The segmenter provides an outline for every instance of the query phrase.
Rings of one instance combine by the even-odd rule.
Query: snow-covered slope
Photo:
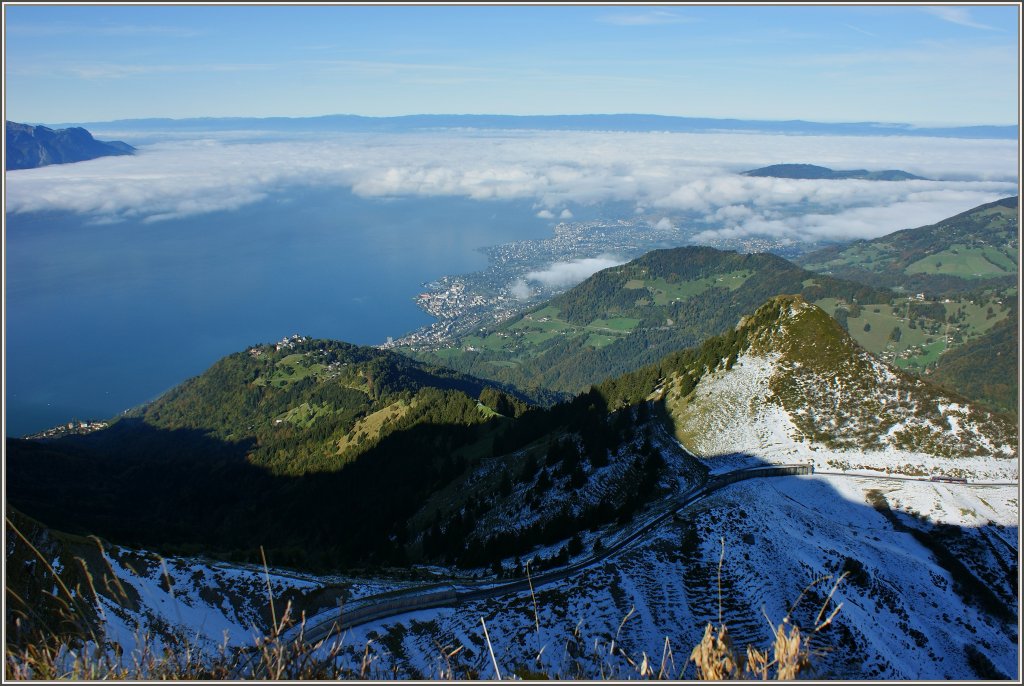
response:
[[[870,471],[922,476],[942,474],[973,479],[1007,481],[1017,479],[1017,429],[1010,420],[941,393],[925,383],[888,366],[863,350],[823,311],[797,297],[775,298],[737,328],[747,336],[747,344],[733,362],[703,376],[692,391],[686,394],[677,377],[664,386],[664,396],[682,442],[718,472],[748,462],[814,462],[817,469],[840,471]]]
[[[1017,677],[1018,639],[1016,632],[1016,492],[1015,488],[888,480],[868,477],[815,475],[737,483],[693,507],[685,519],[654,532],[649,539],[558,585],[443,610],[423,611],[352,629],[344,638],[350,660],[362,659],[360,648],[370,641],[381,673],[408,677],[466,676],[493,677],[492,647],[501,674],[536,671],[565,678],[606,674],[623,678],[636,677],[645,655],[658,673],[664,656],[670,677],[694,677],[685,662],[708,622],[718,623],[719,611],[737,644],[769,645],[771,637],[769,620],[777,625],[796,603],[792,621],[809,628],[823,604],[843,604],[833,624],[811,643],[824,651],[814,657],[812,677],[832,679],[972,679],[1000,674]],[[1005,606],[1005,616],[995,616],[959,586],[970,586],[962,568],[945,561],[867,501],[876,499],[878,490],[892,507],[913,508],[924,520],[899,512],[900,525],[933,532],[940,523],[967,525],[940,542]],[[837,588],[832,603],[824,602],[838,574],[852,572]],[[443,656],[462,646],[452,659]]]
[[[290,603],[296,618],[307,609],[343,605],[359,598],[400,589],[416,582],[317,575],[247,564],[221,562],[201,557],[163,557],[154,553],[54,531],[16,512],[8,511],[5,581],[12,598],[30,598],[35,610],[47,612],[54,598],[66,602],[68,590],[101,625],[103,640],[118,644],[128,653],[148,643],[150,648],[172,645],[188,645],[212,655],[221,647],[250,648],[256,639],[270,634],[272,619],[279,619]],[[17,612],[18,602],[11,605]]]
[[[635,679],[646,657],[649,669],[677,679],[695,676],[687,658],[708,623],[724,622],[737,645],[769,646],[772,628],[787,615],[802,628],[812,627],[820,609],[841,606],[832,625],[813,637],[812,677],[826,679],[965,679],[1017,677],[1017,489],[1013,487],[934,483],[874,476],[819,475],[762,479],[736,483],[689,507],[683,514],[622,551],[561,582],[449,608],[414,612],[350,629],[341,637],[339,662],[357,672],[380,678],[492,677],[496,668],[502,675],[539,673],[564,678],[605,676]],[[166,637],[170,631],[210,650],[227,637],[229,646],[248,647],[265,627],[267,577],[262,570],[186,559],[158,561],[157,557],[116,548],[105,556],[136,605],[103,601],[108,633],[130,652],[140,631]],[[340,580],[271,572],[269,580],[280,609],[285,598],[308,599],[337,588]],[[349,597],[388,590],[400,584],[359,585],[345,582]],[[836,578],[849,573],[827,601]]]

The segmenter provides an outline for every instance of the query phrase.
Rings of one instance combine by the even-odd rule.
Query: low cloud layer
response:
[[[765,235],[791,239],[867,237],[929,222],[1017,192],[1017,147],[1015,141],[885,137],[793,136],[725,133],[721,134],[473,131],[384,135],[337,135],[313,141],[306,137],[260,142],[255,134],[247,141],[221,137],[190,140],[171,138],[142,146],[139,155],[7,172],[7,213],[53,210],[79,212],[98,222],[134,218],[150,222],[242,207],[296,185],[346,188],[363,197],[452,196],[481,200],[524,199],[533,201],[540,217],[570,219],[569,206],[623,201],[663,215],[667,224],[681,228],[698,219],[709,227],[702,237]],[[783,162],[804,162],[835,168],[899,169],[938,180],[902,182],[792,180],[741,176],[740,171]]]
[[[548,292],[566,289],[583,281],[598,271],[625,263],[627,260],[617,256],[604,254],[600,256],[553,263],[544,269],[529,272],[509,285],[509,291],[513,296],[522,301],[528,300],[539,292]]]
[[[586,258],[563,262],[557,262],[542,270],[529,272],[525,276],[525,280],[538,282],[543,286],[549,288],[565,288],[581,282],[598,271],[614,266],[625,263],[626,260],[610,255],[603,255],[593,258]]]

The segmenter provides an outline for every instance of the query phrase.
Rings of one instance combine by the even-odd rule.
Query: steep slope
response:
[[[531,410],[518,399],[456,372],[429,367],[390,352],[295,336],[274,345],[255,346],[222,359],[207,371],[105,429],[83,435],[36,441],[8,440],[8,497],[15,506],[49,524],[80,534],[97,533],[117,542],[181,553],[200,551],[237,560],[254,560],[261,545],[281,563],[320,568],[384,562],[445,561],[463,566],[486,564],[539,545],[563,542],[582,529],[629,518],[649,500],[698,482],[705,471],[683,453],[659,449],[661,433],[646,406],[612,411],[597,392],[546,410]]]
[[[740,482],[687,509],[678,520],[650,533],[641,542],[562,582],[441,610],[423,610],[370,623],[346,632],[344,656],[358,665],[368,640],[380,671],[406,678],[427,678],[453,673],[460,677],[491,678],[497,666],[502,676],[544,674],[564,679],[635,679],[645,662],[653,675],[692,680],[695,671],[687,659],[708,623],[725,622],[736,647],[771,645],[771,630],[787,616],[808,636],[822,607],[826,616],[841,605],[831,625],[811,638],[814,653],[806,676],[813,679],[1019,679],[1016,622],[1016,487],[975,487],[820,475]],[[933,536],[939,543],[923,544],[913,530]],[[897,524],[873,504],[892,506]],[[973,597],[982,587],[992,590],[985,602]],[[844,572],[850,573],[829,598],[836,578]],[[486,618],[486,638],[479,618]]]
[[[271,616],[268,595],[298,597],[342,591],[339,587],[327,589],[323,580],[277,573],[267,576],[262,569],[226,565],[200,559],[166,559],[149,552],[124,548],[93,538],[78,537],[50,528],[8,507],[6,525],[7,540],[5,584],[8,602],[5,620],[11,645],[19,647],[48,637],[54,627],[66,638],[102,636],[132,650],[140,645],[148,631],[158,646],[174,646],[173,639],[188,641],[198,649],[214,652],[227,635],[231,644],[251,645],[252,636],[267,634]]]
[[[61,164],[89,160],[104,156],[129,155],[135,153],[135,148],[120,141],[106,142],[97,140],[84,128],[73,128],[53,130],[43,126],[35,126],[6,121],[5,168],[9,170],[26,169],[55,164]]]
[[[930,297],[948,296],[982,289],[1015,287],[1019,270],[1018,197],[1011,197],[983,205],[932,225],[898,231],[872,240],[859,240],[846,245],[825,248],[798,258],[797,263],[814,272],[911,293],[923,292]]]
[[[670,373],[660,394],[665,400],[679,436],[692,451],[721,468],[751,459],[774,461],[814,461],[818,468],[838,470],[863,469],[920,476],[939,473],[972,478],[1007,480],[1017,474],[1017,425],[1012,417],[989,412],[882,363],[859,347],[831,317],[798,297],[781,297],[771,300],[733,330],[732,345],[720,345],[723,351]]]
[[[594,389],[609,408],[641,406],[645,399],[663,407],[681,439],[714,472],[767,463],[815,462],[817,475],[737,483],[684,510],[675,522],[653,531],[636,544],[559,583],[445,610],[426,610],[365,625],[345,635],[357,647],[374,640],[383,667],[410,678],[453,673],[480,678],[493,672],[583,677],[635,678],[642,663],[677,678],[694,676],[685,659],[706,624],[725,621],[736,644],[767,645],[773,638],[763,616],[778,624],[787,615],[806,631],[841,603],[835,622],[812,639],[820,650],[812,661],[812,677],[850,679],[992,679],[1018,676],[1016,623],[1018,498],[1016,485],[974,485],[928,481],[935,474],[986,480],[1013,480],[1018,472],[1016,428],[1010,418],[986,412],[885,365],[861,350],[834,320],[798,297],[775,297],[727,333]],[[610,534],[584,535],[584,549]],[[842,572],[848,575],[830,597],[831,585]],[[477,617],[486,617],[487,639],[482,635]]]
[[[221,360],[206,372],[104,430],[55,440],[7,442],[7,495],[13,505],[48,524],[75,533],[96,533],[114,540],[187,551],[201,549],[250,560],[262,544],[292,564],[329,565],[401,555],[402,545],[388,536],[404,530],[406,518],[429,496],[482,456],[490,454],[496,435],[515,413],[525,410],[524,404],[467,376],[425,366],[392,353],[335,342],[293,337],[275,345],[256,346]]]
[[[656,674],[674,678],[693,678],[687,658],[708,623],[724,621],[736,646],[771,644],[769,621],[778,625],[786,615],[807,634],[821,608],[838,612],[830,625],[811,637],[812,661],[804,676],[819,679],[1011,679],[1017,677],[1016,488],[884,481],[867,477],[815,476],[741,482],[698,502],[633,545],[559,583],[540,584],[494,598],[467,601],[455,607],[411,612],[355,627],[336,640],[338,658],[327,644],[313,654],[360,675],[368,663],[375,678],[484,678],[494,673],[564,678],[636,678],[644,662]],[[164,646],[173,634],[213,656],[221,645],[252,650],[269,626],[268,583],[281,613],[285,599],[296,602],[292,609],[326,608],[406,586],[410,583],[313,576],[183,558],[161,560],[149,553],[108,546],[100,567],[93,568],[107,639],[119,641],[130,661],[138,635],[150,630]],[[33,542],[72,585],[65,548],[54,548],[32,535]],[[22,545],[8,546],[8,570],[32,555]],[[50,577],[42,592],[59,594]],[[118,585],[102,583],[115,577],[124,593],[109,593]],[[838,574],[849,574],[828,598]]]
[[[799,258],[798,262],[812,271],[891,288],[905,295],[907,299],[873,306],[864,301],[855,303],[826,300],[817,302],[844,322],[860,343],[876,354],[916,374],[942,380],[943,385],[968,398],[1004,410],[1014,410],[1018,390],[1016,364],[1018,343],[1016,331],[1019,267],[1018,200],[1014,197],[986,204],[933,225],[895,232],[880,238],[827,248]]]
[[[255,346],[221,359],[205,373],[178,386],[150,404],[132,413],[148,425],[166,430],[198,430],[225,442],[251,442],[250,462],[286,475],[336,469],[354,458],[398,428],[407,429],[423,421],[423,417],[437,411],[438,402],[448,406],[456,423],[479,423],[498,414],[513,414],[523,411],[526,405],[476,379],[444,368],[423,364],[394,353],[340,342],[294,336],[276,344]]]
[[[868,171],[863,169],[849,170],[833,170],[829,168],[808,164],[777,164],[743,172],[746,176],[784,178],[793,179],[825,179],[832,180],[855,179],[889,181],[922,180],[923,178],[901,170]]]
[[[957,391],[969,397],[986,403],[996,409],[1011,414],[1019,415],[1018,396],[1018,381],[1020,375],[1019,311],[1015,306],[1011,315],[1004,319],[985,334],[942,356],[928,379],[934,383]]]
[[[576,394],[590,385],[652,363],[674,351],[694,345],[731,327],[740,316],[751,311],[773,295],[799,293],[812,300],[828,298],[869,302],[888,302],[891,292],[810,273],[772,254],[740,254],[703,247],[687,247],[653,251],[627,264],[601,271],[562,295],[494,329],[462,340],[458,345],[421,355],[423,359],[436,361],[473,375],[509,383],[525,390],[546,389]]]

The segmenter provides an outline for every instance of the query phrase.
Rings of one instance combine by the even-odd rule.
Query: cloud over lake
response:
[[[753,134],[495,131],[446,131],[437,133],[337,134],[317,140],[302,135],[286,141],[208,137],[183,140],[176,135],[141,147],[137,156],[103,158],[81,163],[7,172],[7,212],[58,211],[80,212],[99,222],[134,217],[150,221],[230,210],[285,192],[292,186],[339,187],[365,197],[456,196],[479,200],[532,199],[540,217],[570,219],[569,206],[621,201],[663,215],[670,224],[681,228],[694,216],[711,225],[701,236],[762,235],[793,239],[870,237],[928,223],[1018,191],[1016,141],[901,137],[794,136]],[[812,163],[833,168],[900,169],[936,180],[895,182],[774,179],[739,175],[744,170],[784,162]]]

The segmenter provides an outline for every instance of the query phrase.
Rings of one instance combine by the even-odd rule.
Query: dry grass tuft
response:
[[[759,679],[794,680],[811,665],[812,641],[816,635],[830,625],[842,606],[838,605],[826,617],[826,612],[836,590],[845,577],[845,573],[837,579],[816,618],[813,630],[809,633],[802,633],[800,627],[792,622],[791,617],[793,611],[808,591],[816,584],[832,577],[826,577],[817,580],[805,588],[789,613],[777,627],[769,621],[773,628],[774,639],[770,649],[762,650],[749,645],[743,654],[734,648],[725,624],[720,623],[717,629],[709,622],[701,640],[691,653],[689,661],[694,663],[698,679],[713,680]]]

